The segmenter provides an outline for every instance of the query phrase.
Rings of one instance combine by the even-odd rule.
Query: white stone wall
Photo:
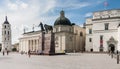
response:
[[[117,36],[118,30],[117,30],[119,23],[119,19],[106,19],[108,20],[103,20],[93,21],[93,27],[92,25],[93,31],[93,50],[95,51],[99,51],[100,43],[100,35],[104,36],[103,37],[103,42],[104,40],[103,44],[105,45],[103,45],[105,53],[107,50],[108,52],[108,48],[107,41],[112,37],[116,40],[118,40]],[[109,23],[108,30],[105,30],[105,23]],[[117,44],[115,48],[117,49]]]
[[[117,32],[113,31],[115,32],[108,31],[110,32],[105,32],[105,31],[101,33],[97,33],[93,34],[93,51],[99,52],[100,44],[100,37],[102,34],[103,38],[103,44],[104,50],[103,48],[104,52],[106,52],[108,51],[108,46],[107,42],[112,36],[116,41],[117,39]],[[117,48],[117,45],[115,45],[115,48]]]
[[[92,27],[92,19],[91,18],[86,19],[86,40],[85,40],[86,42],[85,42],[85,49],[86,51],[90,51],[91,49],[93,49],[93,37],[92,37],[92,34],[89,34],[89,29],[92,29],[92,31],[93,31],[93,27]],[[91,38],[92,40],[91,42],[89,40]],[[93,33],[93,32],[92,32]]]
[[[108,46],[107,41],[112,37],[114,38],[116,42],[119,42],[115,44],[115,50],[120,49],[119,44],[120,46],[119,34],[119,30],[118,26],[120,23],[120,19],[117,17],[120,17],[120,10],[107,10],[109,11],[105,11],[95,12],[93,14],[93,18],[90,18],[86,19],[86,51],[89,51],[90,48],[93,48],[93,51],[99,52],[100,42],[100,37],[102,34],[103,38],[103,42],[104,52],[107,52],[108,50]],[[108,28],[108,30],[105,30],[105,24],[108,23],[109,23]],[[92,32],[93,30],[92,34],[89,34],[89,29],[92,28]],[[89,38],[92,38],[92,43],[89,42]]]
[[[111,17],[120,17],[120,10],[111,10],[107,11],[108,10],[104,11],[99,11],[101,12],[97,11],[99,12],[94,12],[93,15],[93,19],[108,18]]]
[[[92,35],[88,35],[90,36],[86,35],[86,42],[85,46],[86,44],[85,49],[87,51],[91,51],[89,50],[93,49],[93,38],[91,43],[90,41],[89,43],[89,39],[92,38]]]
[[[105,30],[105,24],[108,23],[109,23],[109,30],[116,30],[119,24],[120,19],[107,19],[109,20],[105,20],[93,21],[93,28],[92,26],[93,31],[100,30]]]
[[[118,38],[118,43],[117,50],[120,51],[120,27],[118,27],[118,35],[117,33],[118,37],[117,40]]]

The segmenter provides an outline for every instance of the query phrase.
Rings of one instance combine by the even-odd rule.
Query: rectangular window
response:
[[[6,30],[4,33],[6,34]]]
[[[92,38],[89,38],[89,42],[92,42]]]
[[[103,35],[101,35],[100,38],[100,46],[103,46]]]
[[[103,35],[101,35],[100,38],[100,40],[103,40]]]
[[[83,34],[84,33],[80,32],[80,36],[83,36]]]
[[[109,28],[109,23],[105,23],[105,30],[108,30]]]
[[[89,29],[89,34],[92,34],[92,29]]]
[[[103,52],[103,35],[100,35],[100,50],[99,48],[100,52]]]
[[[6,26],[5,24],[5,28],[6,30]]]

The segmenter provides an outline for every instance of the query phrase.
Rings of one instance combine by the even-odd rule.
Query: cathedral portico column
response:
[[[33,51],[35,51],[35,40],[33,40]]]
[[[32,50],[33,52],[33,40],[31,40],[31,44]]]
[[[28,40],[28,50],[30,50],[30,40]]]
[[[36,40],[36,52],[37,50],[37,38]]]
[[[29,40],[29,50],[31,50],[31,40]]]
[[[38,50],[41,50],[41,44],[39,43],[41,43],[39,38],[38,43]]]
[[[30,40],[30,49],[32,52],[32,40]]]
[[[38,51],[38,38],[36,41],[36,51]]]
[[[40,44],[38,43],[40,43],[38,38],[37,43],[37,50],[39,50],[39,48]]]
[[[26,43],[26,52],[28,52],[29,48],[29,40],[27,38]]]
[[[34,40],[32,40],[32,51],[34,51]]]

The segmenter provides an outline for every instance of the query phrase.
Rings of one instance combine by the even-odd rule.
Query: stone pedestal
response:
[[[50,32],[48,33],[44,33],[43,35],[43,39],[41,40],[43,40],[42,44],[43,42],[42,47],[42,54],[47,55],[54,55],[55,53],[55,48],[54,37],[54,33]]]

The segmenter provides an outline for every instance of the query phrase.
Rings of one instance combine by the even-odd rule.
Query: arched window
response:
[[[6,24],[5,27],[6,29]]]
[[[89,42],[92,42],[92,38],[89,38]]]
[[[83,36],[83,34],[84,33],[80,32],[80,36]]]

